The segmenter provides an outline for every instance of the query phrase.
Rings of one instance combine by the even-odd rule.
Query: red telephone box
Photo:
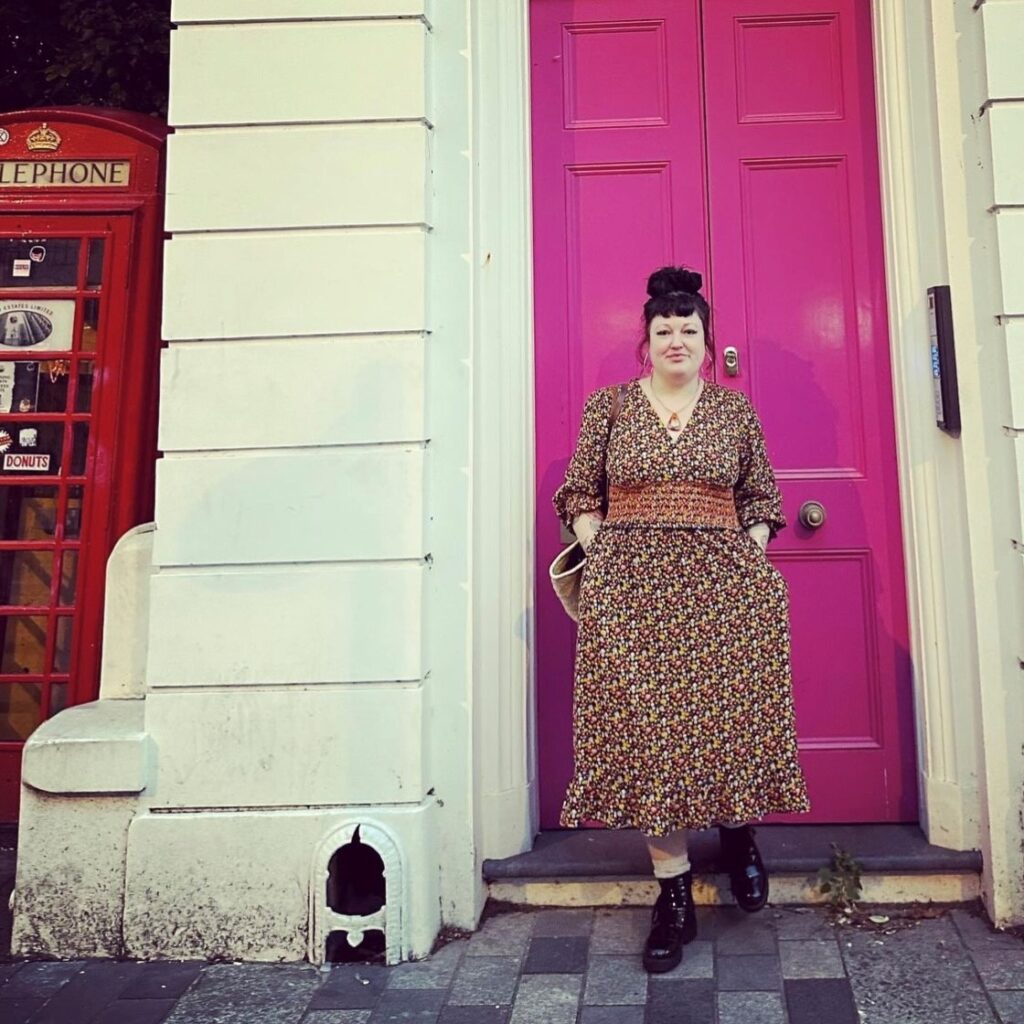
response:
[[[116,540],[127,529],[152,517],[156,447],[163,155],[167,127],[155,119],[123,112],[70,108],[0,113],[0,821],[17,819],[21,745],[39,723],[65,707],[97,697],[105,565]]]

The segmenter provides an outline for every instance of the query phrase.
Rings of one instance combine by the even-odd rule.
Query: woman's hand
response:
[[[586,554],[592,541],[603,521],[603,517],[594,513],[583,513],[573,521],[573,531]]]
[[[758,522],[748,527],[746,531],[751,538],[757,543],[763,552],[765,551],[770,537],[770,528],[768,524],[763,522]]]

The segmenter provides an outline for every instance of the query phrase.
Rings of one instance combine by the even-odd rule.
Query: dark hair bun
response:
[[[681,267],[665,266],[652,273],[648,279],[647,288],[648,295],[653,298],[676,292],[683,292],[691,294],[698,294],[702,285],[702,277],[700,273]]]

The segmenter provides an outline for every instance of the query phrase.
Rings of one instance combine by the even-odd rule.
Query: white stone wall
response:
[[[1011,416],[1007,425],[1017,453],[1020,483],[1024,485],[1024,60],[1024,0],[990,0],[979,9],[984,24],[986,67],[985,111],[990,135],[993,182],[993,211],[998,235],[1001,263],[1002,303],[999,312],[1005,338]],[[1023,522],[1014,539],[1022,544],[1020,551],[1024,552],[1024,526]],[[1024,657],[1024,644],[1020,653]]]
[[[468,94],[435,92],[436,77],[465,75],[466,11],[447,3],[437,23],[423,0],[174,0],[167,196],[160,432],[146,724],[159,755],[148,804],[204,837],[203,810],[252,835],[252,813],[287,816],[298,808],[361,807],[367,814],[423,811],[432,835],[416,847],[439,859],[458,853],[438,881],[438,863],[406,865],[407,879],[425,876],[449,923],[472,926],[476,908],[470,796],[466,598],[469,302],[466,295],[469,199],[451,174],[447,199],[435,205],[433,174],[444,165],[468,168]],[[282,871],[313,856],[282,849]],[[434,298],[440,281],[453,290],[451,304]]]
[[[1020,149],[1024,124],[1018,116],[1024,106],[1024,66],[1020,58],[1024,32],[1024,3],[1019,0],[931,0],[948,278],[952,293],[963,430],[960,441],[966,516],[963,542],[968,553],[969,576],[965,584],[972,603],[978,744],[976,765],[984,868],[982,886],[989,913],[998,926],[1024,921],[1024,875],[1020,867],[1024,845],[1024,645],[1024,585],[1021,432],[1024,422],[1024,375],[1020,358],[1024,312],[1021,259],[1024,254],[1024,190],[1012,154]]]

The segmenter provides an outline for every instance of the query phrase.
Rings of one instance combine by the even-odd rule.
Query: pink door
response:
[[[683,262],[704,270],[715,315],[719,381],[748,393],[761,413],[791,524],[773,545],[772,558],[791,584],[797,725],[814,810],[791,820],[825,822],[916,820],[916,794],[909,658],[884,293],[883,257],[873,99],[869,4],[857,0],[532,0],[538,515],[538,730],[542,826],[554,828],[571,767],[572,627],[549,591],[546,566],[559,547],[559,529],[549,504],[572,448],[584,396],[591,388],[636,375],[635,350],[646,274],[661,262]],[[825,506],[826,522],[816,530],[799,524],[800,505],[810,500]],[[722,361],[726,345],[738,350],[739,373],[729,377]]]

